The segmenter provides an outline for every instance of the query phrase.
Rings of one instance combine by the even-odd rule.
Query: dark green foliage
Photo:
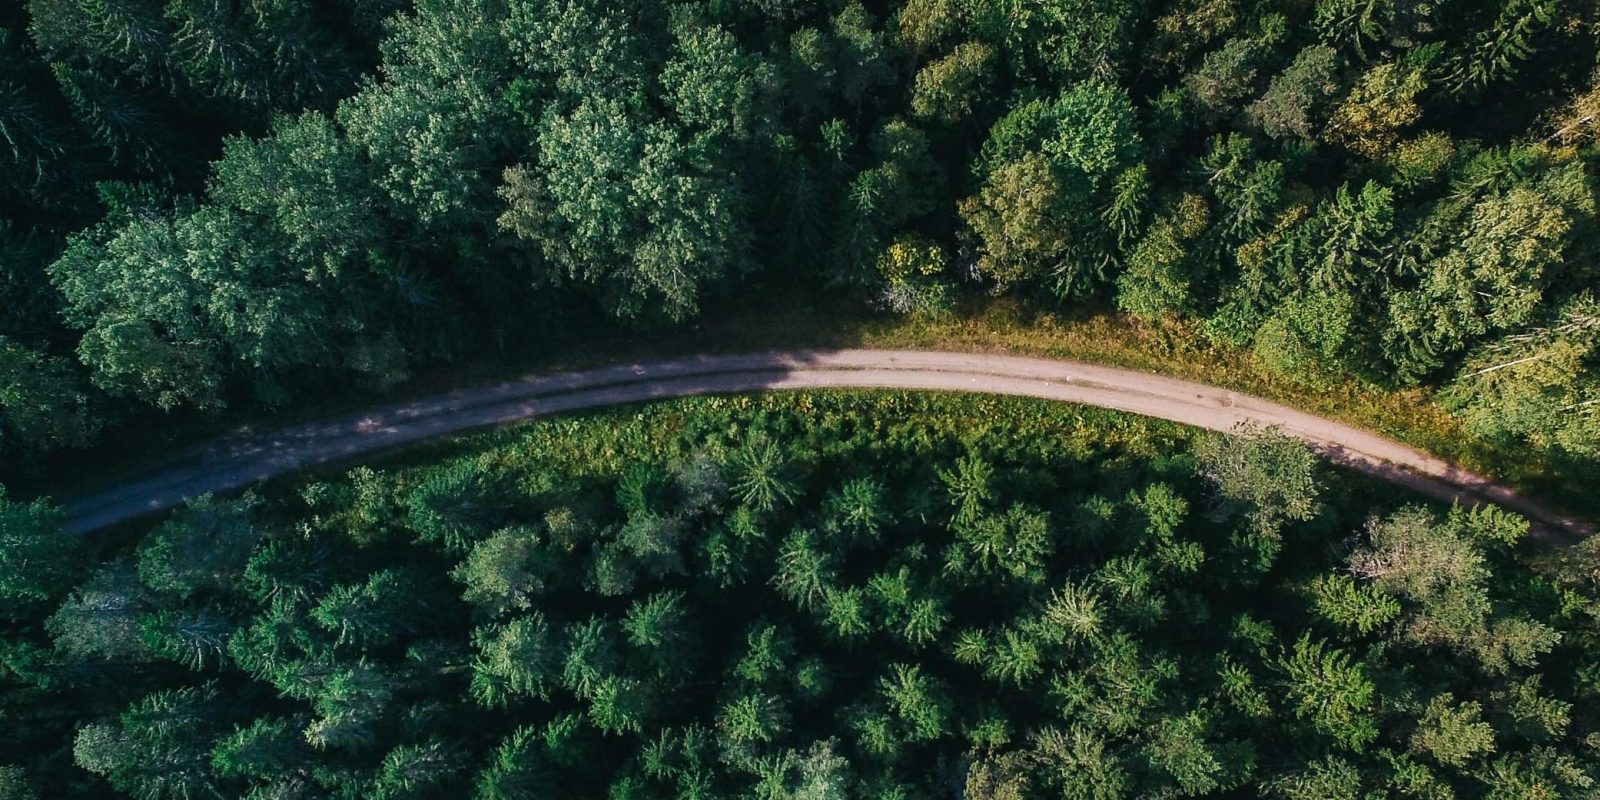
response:
[[[996,122],[984,144],[978,168],[986,184],[977,195],[962,201],[959,212],[978,242],[980,256],[976,270],[999,285],[1030,284],[1046,287],[1062,300],[1083,297],[1097,289],[1115,260],[1116,236],[1101,220],[1103,213],[1115,217],[1125,205],[1137,216],[1137,200],[1128,196],[1138,184],[1121,178],[1126,171],[1136,168],[1141,147],[1134,110],[1124,90],[1101,82],[1091,81],[1074,85],[1049,102],[1038,99],[1020,106]]]
[[[250,515],[256,500],[248,493],[243,499],[222,502],[207,495],[192,501],[144,539],[138,549],[138,569],[141,582],[152,591],[186,597],[206,592],[221,593],[235,589],[261,536]]]
[[[359,20],[330,5],[326,9],[286,2],[228,3],[205,0],[24,0],[0,15],[0,185],[8,189],[0,214],[55,237],[94,221],[93,182],[106,179],[149,178],[186,192],[198,189],[222,136],[246,131],[260,135],[273,112],[315,108],[325,110],[356,89],[358,73],[374,61],[377,31],[356,31]]]
[[[227,704],[214,684],[156,692],[136,702],[114,719],[93,723],[79,730],[73,745],[74,760],[86,770],[106,777],[111,785],[128,796],[158,800],[178,800],[216,792],[221,786],[211,760],[210,744],[223,730],[221,725],[227,714]]]
[[[1151,422],[1027,401],[881,394],[686,400],[534,425],[450,458],[232,501],[201,499],[98,567],[84,552],[39,552],[55,516],[47,507],[11,504],[5,520],[17,555],[61,565],[19,590],[0,638],[0,735],[8,744],[7,790],[63,797],[382,797],[935,796],[964,785],[967,797],[1176,797],[1585,796],[1599,770],[1591,750],[1596,547],[1575,549],[1558,572],[1535,567],[1520,549],[1528,523],[1501,510],[1439,510],[1374,501],[1373,486],[1320,469],[1301,447],[1258,431],[1218,439]]]
[[[71,659],[134,662],[148,660],[150,653],[140,633],[140,618],[151,606],[151,599],[130,568],[120,562],[104,566],[87,581],[78,587],[45,622],[44,626],[59,652]]]
[[[59,531],[63,516],[61,510],[43,501],[21,503],[8,498],[4,487],[0,485],[0,604],[7,618],[24,618],[64,595],[82,572],[80,544]]]
[[[246,726],[240,726],[232,735],[218,741],[212,752],[213,767],[219,776],[229,778],[244,778],[259,781],[258,786],[291,788],[304,781],[312,754],[301,732],[303,720],[275,716],[258,718]],[[265,796],[272,796],[270,790],[263,790]]]
[[[31,349],[0,336],[0,454],[10,454],[18,458],[39,453],[53,447],[80,447],[94,440],[103,423],[98,414],[97,399],[91,392],[79,367],[67,359]]]
[[[158,410],[256,409],[317,398],[330,381],[384,389],[463,357],[479,362],[529,340],[548,350],[615,323],[659,332],[752,293],[827,286],[897,313],[948,315],[964,292],[1014,292],[1049,310],[1122,310],[1151,325],[1181,317],[1199,340],[1249,349],[1262,369],[1314,387],[1354,376],[1385,386],[1447,386],[1471,433],[1502,451],[1551,453],[1579,468],[1595,461],[1594,353],[1571,328],[1586,318],[1600,216],[1595,177],[1595,6],[1556,0],[1388,4],[1347,0],[1307,3],[886,0],[867,2],[616,3],[597,0],[354,0],[310,5],[279,0],[30,0],[0,17],[0,301],[0,443],[20,474],[43,452],[90,443],[108,422],[124,425]],[[629,571],[612,553],[603,580],[623,587]]]
[[[475,541],[485,536],[509,514],[506,504],[510,497],[501,477],[478,465],[463,462],[453,469],[436,473],[415,488],[407,500],[410,526],[421,540],[455,553],[465,552]]]
[[[104,429],[320,400],[332,384],[383,391],[454,360],[488,361],[520,341],[552,350],[615,322],[654,333],[750,295],[824,285],[902,313],[948,314],[962,293],[1014,292],[1055,311],[1119,309],[1154,327],[1178,316],[1202,339],[1246,349],[1264,371],[1316,387],[1359,378],[1398,387],[1440,387],[1469,434],[1505,452],[1547,453],[1573,474],[1593,474],[1600,441],[1595,102],[1596,6],[1570,2],[903,1],[630,3],[607,0],[251,0],[30,0],[0,8],[0,468],[7,478],[66,468]],[[299,522],[282,502],[201,501],[102,564],[50,538],[56,512],[0,498],[4,784],[46,796],[444,796],[524,796],[559,786],[573,796],[919,796],[965,784],[972,796],[1575,796],[1591,791],[1588,651],[1592,575],[1532,579],[1512,568],[1519,524],[1490,516],[1344,507],[1306,449],[1266,435],[1204,440],[1198,478],[1135,447],[1091,456],[1065,437],[1024,450],[934,443],[923,433],[809,419],[822,432],[798,445],[792,426],[687,423],[678,449],[617,460],[597,445],[571,475],[470,458],[396,479],[367,470],[305,489]],[[205,698],[174,687],[193,672],[256,711],[169,732],[150,720]],[[18,745],[32,708],[74,708],[36,723],[50,745]],[[90,775],[67,763],[71,728]]]

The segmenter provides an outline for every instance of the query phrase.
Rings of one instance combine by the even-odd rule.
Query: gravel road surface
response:
[[[879,388],[968,392],[1031,397],[1103,407],[1227,433],[1242,425],[1273,427],[1306,442],[1335,463],[1391,481],[1440,500],[1498,504],[1528,516],[1542,535],[1564,537],[1592,534],[1594,525],[1550,508],[1499,483],[1373,433],[1267,401],[1212,386],[1145,373],[1067,361],[1001,355],[893,350],[842,350],[781,352],[678,358],[545,376],[461,390],[271,432],[243,432],[216,440],[201,449],[92,494],[68,500],[68,533],[86,533],[177,505],[190,496],[230,490],[315,465],[345,461],[447,435],[563,412],[664,398],[757,391],[832,388]]]

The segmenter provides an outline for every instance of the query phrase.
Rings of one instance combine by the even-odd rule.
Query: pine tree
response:
[[[558,681],[561,655],[560,644],[543,614],[535,612],[525,616],[518,617],[502,625],[479,629],[472,635],[479,652],[473,663],[470,689],[473,696],[479,703],[492,706],[505,704],[517,697],[547,699]]]
[[[1345,749],[1360,752],[1378,736],[1378,728],[1370,713],[1374,700],[1374,686],[1368,674],[1368,665],[1335,648],[1329,648],[1326,642],[1312,640],[1308,633],[1297,640],[1292,650],[1279,659],[1278,665],[1285,673],[1285,689],[1294,701],[1296,716],[1310,719],[1316,729]]]
[[[6,619],[13,621],[28,619],[65,594],[82,573],[83,566],[80,541],[61,532],[60,528],[65,516],[60,509],[43,500],[24,503],[8,499],[4,485],[0,485],[0,607]]]

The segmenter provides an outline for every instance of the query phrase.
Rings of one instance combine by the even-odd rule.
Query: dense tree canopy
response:
[[[986,2],[867,0],[708,2],[697,0],[341,0],[337,3],[29,0],[0,13],[0,446],[11,455],[84,445],[134,404],[177,411],[297,402],[331,379],[388,387],[425,367],[591,317],[650,327],[685,322],[715,299],[768,291],[773,281],[854,287],[860,298],[902,313],[942,311],[963,291],[1015,293],[1048,308],[1118,309],[1144,320],[1188,318],[1208,340],[1250,350],[1262,368],[1314,383],[1353,374],[1388,386],[1444,386],[1471,433],[1501,445],[1579,461],[1596,458],[1595,351],[1584,343],[1595,289],[1600,18],[1592,4],[1557,0],[1392,4],[1234,0]]]
[[[1301,445],[1260,430],[1223,438],[1158,423],[1028,401],[877,394],[688,400],[545,423],[382,473],[369,469],[237,499],[199,498],[128,546],[84,551],[55,531],[60,515],[45,504],[0,500],[5,610],[0,626],[0,783],[10,797],[914,798],[1131,797],[1594,797],[1600,769],[1594,750],[1600,547],[1592,539],[1553,565],[1525,542],[1529,523],[1501,510],[1427,507],[1324,467]]]
[[[340,388],[386,390],[438,365],[480,361],[526,341],[554,351],[601,326],[660,333],[747,298],[818,286],[898,314],[946,315],[963,295],[1007,294],[1036,309],[1115,312],[1153,329],[1171,322],[1250,361],[1266,381],[1329,388],[1351,379],[1440,399],[1472,441],[1593,476],[1600,465],[1600,9],[1579,0],[1152,0],[27,0],[0,5],[0,481],[29,475],[51,458],[148,421],[299,407]],[[1594,796],[1596,547],[1530,567],[1517,518],[1403,505],[1326,471],[1303,447],[1261,431],[1184,443],[1167,427],[1074,425],[1062,412],[942,415],[938,401],[884,400],[933,421],[812,397],[744,416],[715,401],[649,417],[675,430],[566,422],[479,457],[320,481],[291,496],[198,499],[134,542],[73,543],[55,536],[60,509],[0,491],[0,796],[189,797],[857,797],[1200,796],[1508,798]]]

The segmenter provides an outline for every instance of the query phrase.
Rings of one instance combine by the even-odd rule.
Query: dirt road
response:
[[[970,392],[1033,397],[1114,409],[1217,431],[1229,431],[1242,424],[1273,426],[1308,443],[1336,463],[1400,484],[1434,498],[1471,504],[1493,502],[1527,515],[1547,535],[1585,535],[1595,530],[1589,523],[1560,513],[1491,480],[1375,434],[1259,399],[1211,386],[1143,373],[1080,363],[1023,357],[920,351],[844,350],[690,357],[539,377],[458,391],[283,430],[225,437],[189,456],[96,493],[68,501],[68,532],[85,533],[173,506],[195,495],[240,488],[260,480],[319,464],[347,460],[441,436],[557,413],[670,397],[772,390],[827,388],[882,388]]]

